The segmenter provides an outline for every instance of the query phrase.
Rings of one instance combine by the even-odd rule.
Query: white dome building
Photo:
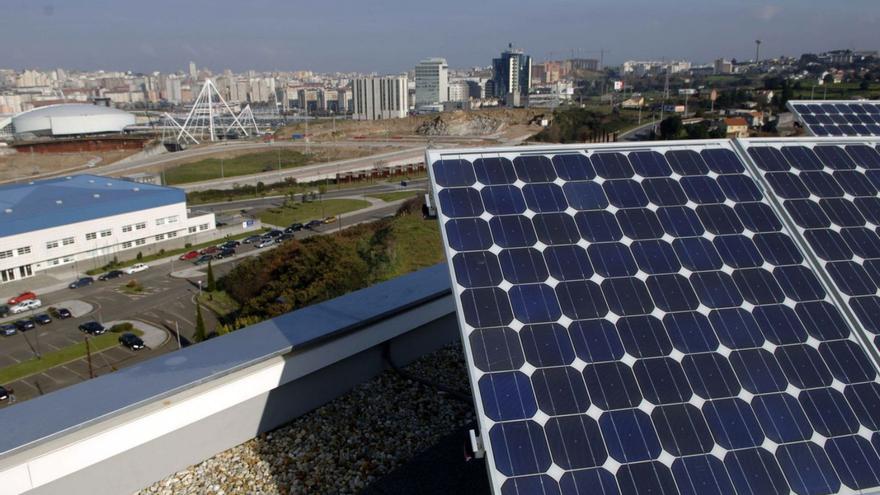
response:
[[[87,104],[58,104],[38,108],[20,113],[12,117],[13,134],[18,135],[28,133],[39,136],[67,136],[106,133],[121,133],[126,126],[135,124],[135,115],[118,109],[102,106]]]

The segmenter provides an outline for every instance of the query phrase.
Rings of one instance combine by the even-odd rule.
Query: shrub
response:
[[[192,247],[192,243],[187,242],[184,247],[186,248],[184,249],[190,249]]]
[[[110,332],[115,333],[123,333],[132,331],[134,327],[132,323],[128,322],[116,324],[110,328]]]
[[[136,256],[136,258],[139,262],[140,261],[143,259],[143,255],[141,251],[139,251]]]

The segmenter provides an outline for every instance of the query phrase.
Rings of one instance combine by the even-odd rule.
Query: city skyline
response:
[[[0,62],[0,66],[11,68],[97,70],[186,72],[189,60],[218,72],[228,68],[234,71],[311,70],[318,72],[364,72],[395,73],[409,70],[424,57],[444,56],[454,68],[485,66],[510,42],[540,60],[572,57],[600,58],[599,49],[605,49],[605,65],[615,65],[627,59],[683,58],[706,64],[719,57],[747,59],[754,56],[754,39],[762,38],[762,58],[842,48],[875,50],[880,14],[871,11],[869,0],[854,0],[842,6],[813,0],[782,0],[772,3],[751,1],[738,3],[679,1],[674,9],[641,0],[615,3],[554,0],[540,4],[487,2],[475,4],[457,0],[414,8],[398,0],[365,3],[343,0],[309,9],[272,0],[245,3],[196,1],[179,4],[162,0],[145,5],[93,0],[71,4],[36,4],[20,1],[6,5],[0,24],[0,42],[12,48]]]

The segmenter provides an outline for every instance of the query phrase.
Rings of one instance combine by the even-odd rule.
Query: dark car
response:
[[[274,238],[281,236],[284,232],[280,230],[275,229],[265,233],[263,237]]]
[[[0,335],[7,336],[15,335],[17,332],[17,327],[13,324],[2,324],[0,327]]]
[[[237,251],[233,248],[223,248],[220,252],[216,254],[216,259],[221,259],[230,257],[235,256],[236,252]]]
[[[0,318],[4,317],[9,316],[10,312],[9,306],[5,305],[0,305]]]
[[[0,400],[6,400],[10,397],[9,396],[8,390],[4,387],[0,386]]]
[[[117,270],[113,270],[99,276],[98,281],[104,281],[118,278],[123,276],[124,272]]]
[[[255,235],[245,238],[243,241],[244,244],[250,244],[258,241],[262,238],[261,237],[260,235]]]
[[[85,287],[94,284],[94,277],[81,277],[67,286],[71,289],[75,289]]]
[[[213,255],[209,254],[206,254],[201,256],[193,262],[195,265],[199,265],[207,263],[213,259]]]
[[[18,331],[22,331],[22,332],[36,328],[35,327],[35,322],[31,319],[23,319],[15,322],[14,324]]]
[[[118,340],[122,344],[126,347],[132,350],[136,350],[143,349],[145,346],[144,342],[141,338],[136,335],[132,333],[125,333],[120,336]]]
[[[238,247],[241,245],[241,242],[237,240],[229,240],[220,245],[221,249],[230,249]]]
[[[287,233],[297,232],[303,230],[304,226],[302,223],[294,223],[285,229],[286,234]]]
[[[47,314],[46,313],[42,313],[35,316],[34,319],[37,323],[41,325],[45,325],[49,324],[53,321],[51,317]]]
[[[106,332],[105,326],[96,321],[89,321],[79,325],[79,329],[84,332],[93,335],[100,335]]]
[[[285,233],[275,239],[276,244],[277,243],[281,243],[285,241],[294,239],[294,235],[291,233]]]
[[[71,312],[66,308],[58,308],[57,311],[57,318],[61,319],[65,319],[70,318],[73,316]]]
[[[324,224],[322,220],[311,220],[305,224],[305,228],[310,230],[320,226]]]

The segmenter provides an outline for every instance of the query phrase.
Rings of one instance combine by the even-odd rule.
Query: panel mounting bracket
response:
[[[483,445],[482,438],[478,435],[474,429],[469,430],[470,445],[475,458],[483,458],[485,455],[485,450]]]

